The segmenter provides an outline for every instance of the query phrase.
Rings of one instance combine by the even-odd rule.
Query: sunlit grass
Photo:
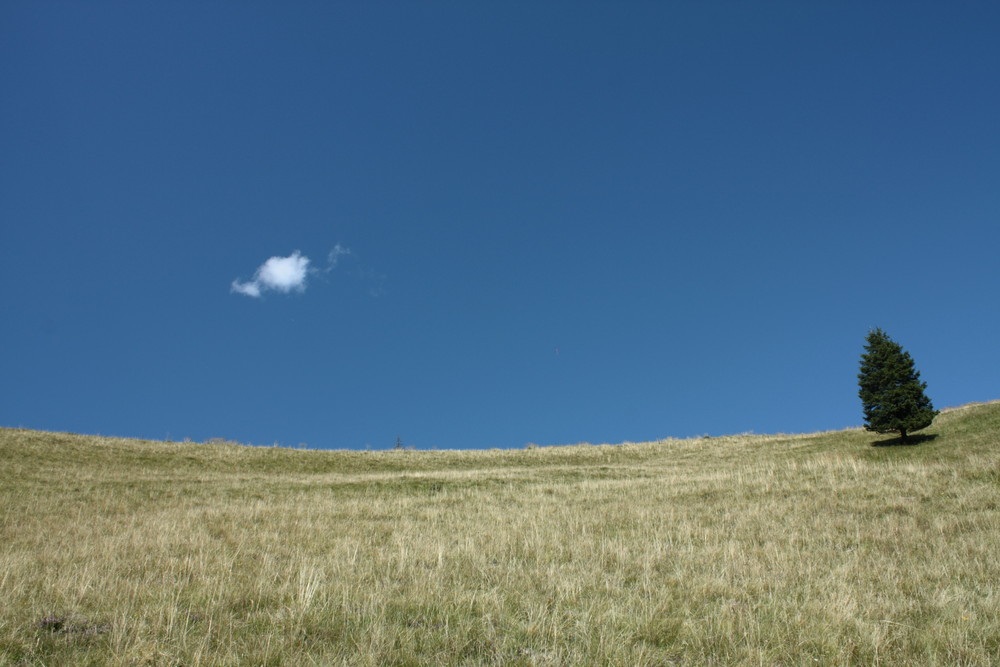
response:
[[[1000,658],[1000,403],[946,411],[927,432],[935,437],[914,446],[872,447],[880,437],[858,430],[797,436],[737,436],[651,443],[476,452],[325,452],[218,445],[145,442],[0,429],[0,664],[708,664],[990,664]]]

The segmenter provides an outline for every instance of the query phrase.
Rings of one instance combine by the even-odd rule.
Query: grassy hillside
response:
[[[325,452],[239,446],[150,442],[0,429],[0,664],[706,664],[1000,664],[1000,403],[962,407],[942,414],[917,446],[871,446],[886,437],[855,430],[805,435],[747,436],[481,452]]]

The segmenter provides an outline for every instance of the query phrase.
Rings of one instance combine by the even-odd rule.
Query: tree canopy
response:
[[[925,393],[927,385],[922,381],[910,355],[881,329],[877,328],[869,332],[861,359],[859,378],[859,396],[862,400],[866,430],[882,433],[900,432],[901,440],[905,441],[909,432],[927,428],[938,413]]]

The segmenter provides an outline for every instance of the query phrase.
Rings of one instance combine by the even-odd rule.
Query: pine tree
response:
[[[906,442],[907,433],[928,427],[938,413],[925,393],[926,383],[920,381],[920,373],[915,370],[912,358],[880,328],[868,333],[865,351],[862,355],[859,376],[859,396],[863,405],[866,430],[882,433],[900,432],[901,441]]]

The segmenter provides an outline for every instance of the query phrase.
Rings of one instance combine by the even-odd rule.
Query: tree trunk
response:
[[[901,436],[901,442],[905,443],[907,439],[907,434],[906,429],[902,429],[900,430]]]

